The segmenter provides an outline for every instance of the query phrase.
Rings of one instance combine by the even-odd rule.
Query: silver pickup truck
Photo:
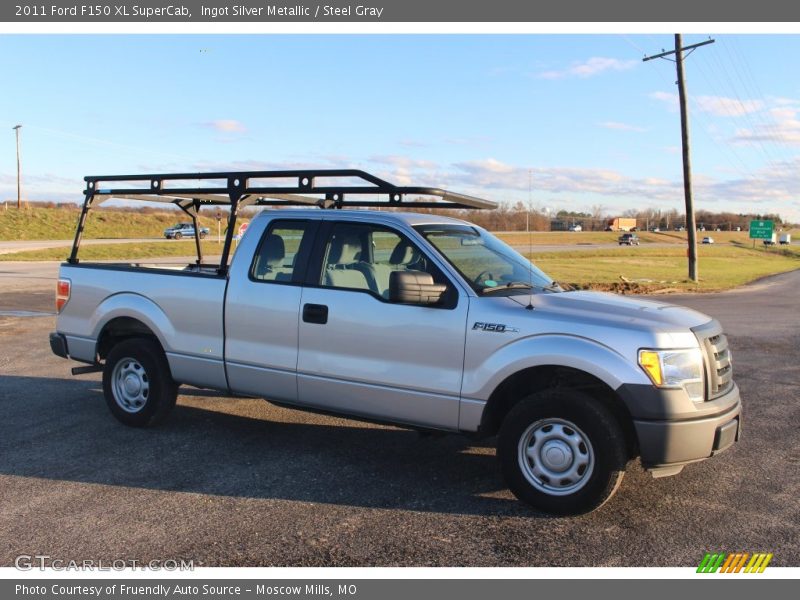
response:
[[[688,463],[704,460],[731,446],[739,438],[741,423],[739,391],[732,379],[730,352],[719,322],[699,312],[659,302],[584,291],[566,291],[523,256],[485,230],[466,222],[433,214],[363,210],[332,210],[353,187],[321,188],[324,199],[315,198],[314,173],[301,173],[296,186],[257,187],[254,173],[227,177],[242,193],[233,193],[225,250],[218,265],[194,264],[182,267],[79,263],[76,254],[89,205],[130,190],[100,189],[99,179],[91,178],[72,256],[61,267],[57,289],[58,321],[49,343],[56,354],[89,364],[74,371],[102,370],[104,396],[113,415],[127,425],[144,426],[160,422],[173,408],[181,384],[267,398],[276,404],[416,428],[497,438],[497,455],[506,481],[515,496],[547,513],[574,514],[598,508],[616,492],[628,462],[637,456],[654,476],[675,475]],[[205,202],[231,202],[206,188],[167,190],[168,176],[148,176],[160,192],[146,197],[198,208]],[[248,200],[254,204],[279,204],[280,210],[264,210],[253,220],[228,265],[231,233],[238,209]],[[389,188],[393,205],[429,206],[392,199],[392,194],[430,193],[463,208],[489,206],[488,202],[431,188]],[[283,207],[315,201],[324,209]],[[353,201],[354,206],[375,207],[375,202]]]

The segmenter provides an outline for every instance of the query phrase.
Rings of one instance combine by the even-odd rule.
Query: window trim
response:
[[[294,286],[303,286],[310,266],[309,257],[312,251],[312,241],[316,239],[316,235],[320,227],[320,220],[313,219],[291,218],[277,218],[271,220],[262,234],[252,258],[248,273],[248,279],[252,282],[257,283]],[[296,254],[295,264],[290,281],[283,281],[260,279],[255,277],[256,260],[260,255],[262,247],[269,235],[276,229],[289,224],[301,224],[305,226],[298,250]]]
[[[388,224],[354,220],[324,220],[316,234],[316,239],[306,273],[304,287],[326,290],[365,293],[384,304],[395,306],[415,306],[421,308],[429,308],[451,310],[457,308],[460,302],[461,294],[459,286],[454,283],[450,275],[433,260],[428,252],[414,239],[405,232]],[[394,234],[417,249],[427,261],[441,276],[446,282],[448,290],[442,303],[434,305],[401,304],[392,302],[369,289],[325,286],[320,283],[327,249],[332,232],[337,225],[347,225],[375,229],[380,229]]]

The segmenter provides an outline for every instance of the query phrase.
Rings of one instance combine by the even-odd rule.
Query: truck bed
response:
[[[71,298],[79,298],[80,302],[67,302],[59,316],[59,330],[65,334],[71,359],[94,363],[102,325],[112,319],[138,319],[155,333],[166,353],[174,378],[179,381],[223,389],[227,387],[223,359],[224,332],[223,325],[223,309],[227,278],[218,274],[216,265],[172,265],[161,263],[63,263],[58,277],[71,281]]]

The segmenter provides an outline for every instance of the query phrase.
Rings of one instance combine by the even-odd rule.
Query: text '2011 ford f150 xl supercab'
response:
[[[740,436],[741,406],[726,338],[717,320],[692,310],[658,302],[585,291],[566,291],[523,256],[479,226],[439,215],[363,208],[493,208],[492,202],[435,188],[396,186],[360,170],[306,170],[90,177],[70,259],[61,266],[57,288],[58,321],[49,343],[57,355],[89,364],[73,372],[103,371],[103,392],[112,414],[126,425],[144,426],[160,422],[173,408],[181,384],[264,398],[277,404],[409,427],[497,438],[497,453],[504,479],[517,497],[544,512],[573,515],[599,507],[615,493],[629,461],[637,457],[654,476],[675,475],[688,463],[706,459],[731,446]],[[205,264],[196,239],[197,262],[182,266],[83,263],[76,257],[89,208],[111,197],[173,203],[195,220],[203,205],[229,206],[227,235],[218,264]],[[272,206],[254,218],[234,253],[232,243],[238,213],[246,206]]]

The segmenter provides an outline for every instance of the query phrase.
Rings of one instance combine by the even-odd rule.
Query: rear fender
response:
[[[98,305],[91,317],[90,324],[91,337],[97,342],[105,326],[115,318],[124,317],[138,320],[149,328],[156,337],[164,350],[168,352],[173,349],[176,333],[174,327],[165,313],[155,302],[139,294],[125,292],[110,296]]]

